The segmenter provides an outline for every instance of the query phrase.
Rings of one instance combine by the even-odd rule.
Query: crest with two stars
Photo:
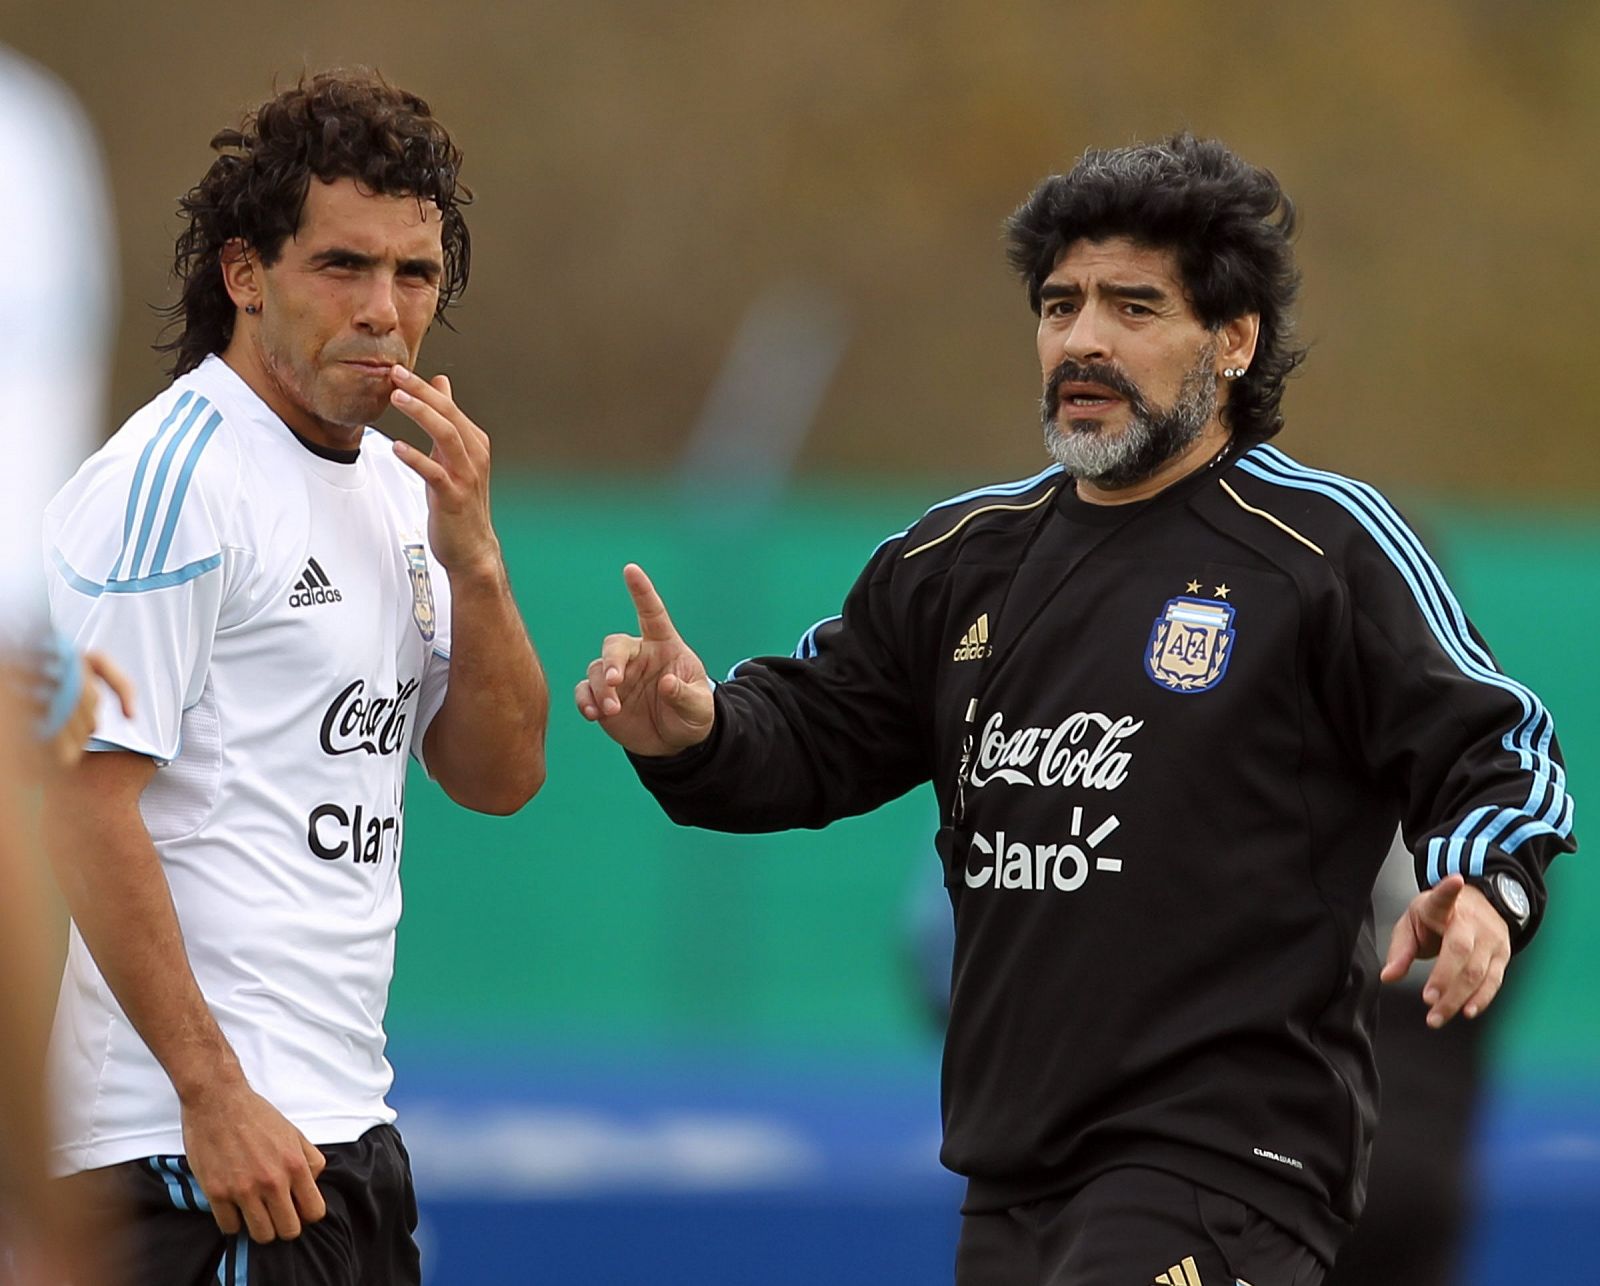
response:
[[[1205,692],[1218,685],[1227,672],[1235,637],[1235,607],[1226,601],[1228,586],[1216,586],[1214,599],[1198,598],[1199,583],[1190,581],[1188,594],[1170,599],[1154,622],[1143,661],[1149,677],[1165,690],[1185,694]]]

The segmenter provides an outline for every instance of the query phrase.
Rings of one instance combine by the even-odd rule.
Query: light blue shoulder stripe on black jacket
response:
[[[978,488],[937,503],[925,510],[923,518],[941,509],[971,500],[989,496],[1022,494],[1036,486],[1047,478],[1062,471],[1061,465],[1053,465],[1030,478]],[[797,659],[809,659],[818,655],[815,637],[818,630],[832,621],[840,619],[836,614],[818,621],[803,634],[793,653]],[[910,531],[909,527],[884,538],[873,550],[874,556],[887,544],[906,535]],[[739,666],[735,666],[729,673],[730,679]]]
[[[1496,843],[1509,854],[1535,834],[1546,833],[1564,837],[1571,831],[1573,804],[1565,789],[1565,772],[1549,753],[1554,733],[1552,717],[1534,692],[1499,671],[1486,651],[1472,638],[1462,609],[1429,554],[1381,494],[1366,484],[1300,464],[1277,449],[1262,444],[1239,459],[1240,469],[1264,481],[1327,496],[1357,519],[1399,571],[1440,646],[1465,676],[1511,693],[1521,705],[1524,718],[1502,737],[1502,744],[1533,777],[1527,802],[1521,809],[1482,807],[1465,816],[1450,836],[1429,841],[1429,881],[1435,883],[1449,873],[1481,874],[1489,845]],[[1502,841],[1499,837],[1519,820],[1522,824]]]

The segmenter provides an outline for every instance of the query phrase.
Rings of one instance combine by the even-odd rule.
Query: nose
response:
[[[371,334],[385,335],[396,329],[399,323],[399,312],[396,294],[396,283],[393,274],[379,272],[372,274],[366,289],[360,296],[354,322],[357,328]]]
[[[1060,334],[1060,356],[1082,363],[1107,360],[1111,354],[1108,330],[1100,310],[1091,304],[1079,310]]]

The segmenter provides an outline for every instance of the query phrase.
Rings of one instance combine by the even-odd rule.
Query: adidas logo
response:
[[[1194,1257],[1186,1257],[1180,1262],[1154,1278],[1155,1286],[1203,1286]],[[1236,1278],[1234,1286],[1250,1286],[1250,1284]]]
[[[342,601],[342,595],[331,583],[326,574],[314,558],[309,558],[304,572],[294,586],[289,599],[289,607],[295,608]]]
[[[992,654],[992,648],[989,644],[989,617],[985,611],[966,632],[954,650],[952,659],[957,662],[984,659]]]

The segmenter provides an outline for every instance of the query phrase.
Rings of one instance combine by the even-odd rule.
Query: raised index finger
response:
[[[634,603],[642,638],[651,641],[665,641],[675,639],[677,635],[663,602],[647,575],[639,565],[631,563],[624,567],[624,580]]]

